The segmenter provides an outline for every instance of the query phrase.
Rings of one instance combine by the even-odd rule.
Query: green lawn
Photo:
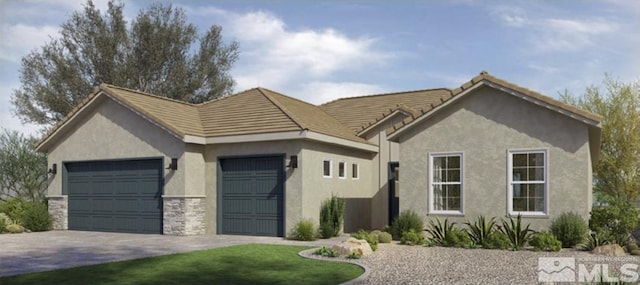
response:
[[[338,284],[356,278],[364,272],[360,267],[352,264],[306,259],[298,256],[296,253],[309,248],[302,246],[250,244],[207,250],[102,264],[0,278],[0,284],[139,284]]]

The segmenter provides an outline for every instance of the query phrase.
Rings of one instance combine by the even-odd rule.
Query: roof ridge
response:
[[[374,94],[365,95],[348,97],[338,98],[331,101],[326,102],[320,105],[320,106],[324,106],[338,101],[368,97],[388,96],[393,95],[410,93],[414,93],[432,91],[442,90],[451,92],[452,90],[448,88],[441,87],[439,88],[420,89],[404,91],[397,92],[393,92]]]
[[[275,92],[265,88],[259,87],[258,86],[257,90],[284,113],[291,120],[302,129],[306,130],[310,129],[309,128],[305,126],[297,119],[292,114],[283,104],[276,99],[271,97],[268,93],[270,92],[281,96],[285,96],[288,97],[288,96]]]
[[[101,83],[103,84],[100,84],[101,90],[103,85],[104,86],[108,88],[111,88],[123,90],[130,92],[136,93],[142,95],[173,102],[191,106],[196,106],[197,104],[190,103],[185,101],[175,99],[163,96],[150,93],[136,90],[134,89],[122,87],[110,84],[105,83]]]

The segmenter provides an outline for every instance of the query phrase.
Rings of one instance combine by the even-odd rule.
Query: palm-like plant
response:
[[[469,227],[468,234],[472,241],[477,245],[484,245],[486,240],[491,233],[495,230],[496,222],[494,217],[487,221],[484,216],[479,216],[473,224],[468,221],[464,223]]]
[[[523,248],[530,239],[532,235],[535,231],[531,229],[528,223],[525,228],[522,226],[521,215],[518,215],[516,219],[510,218],[508,222],[502,219],[502,226],[498,226],[499,231],[506,235],[510,241],[513,250],[517,251]]]
[[[445,219],[443,224],[437,217],[434,221],[430,219],[429,224],[426,230],[431,236],[433,242],[438,245],[446,245],[446,238],[454,229],[455,222],[449,222],[448,219]]]

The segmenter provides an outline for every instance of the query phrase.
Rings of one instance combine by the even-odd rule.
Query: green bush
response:
[[[444,246],[451,247],[468,248],[473,247],[474,244],[470,238],[468,233],[465,230],[457,228],[453,228],[444,239]]]
[[[400,241],[401,244],[408,245],[420,245],[424,243],[425,242],[425,238],[421,231],[417,232],[413,229],[408,230],[410,231],[405,231],[402,235]]]
[[[0,219],[0,233],[2,233],[7,225],[7,223],[5,219],[1,218]]]
[[[320,232],[323,238],[328,238],[332,237],[339,236],[341,230],[344,222],[345,202],[341,199],[334,195],[332,197],[322,202],[320,212]]]
[[[594,207],[591,213],[591,217],[589,221],[589,228],[593,231],[601,234],[611,242],[624,246],[629,242],[631,232],[636,228],[638,221],[638,217],[639,213],[637,208],[630,202],[619,199],[613,199],[608,206],[600,207]]]
[[[430,235],[433,242],[437,245],[443,246],[447,246],[447,238],[450,233],[454,231],[455,222],[449,222],[447,217],[444,221],[444,223],[441,222],[439,218],[435,218],[435,223],[434,220],[430,220],[427,226],[426,230]]]
[[[360,254],[359,254],[355,252],[352,252],[346,256],[348,257],[346,258],[351,259],[359,259],[361,257]]]
[[[473,224],[468,221],[464,223],[469,227],[468,234],[472,241],[477,245],[483,245],[488,237],[495,229],[496,222],[494,216],[487,222],[484,216],[478,216],[476,220]]]
[[[507,221],[503,220],[502,222],[502,226],[498,226],[499,231],[506,235],[509,240],[511,244],[511,248],[516,251],[522,249],[530,239],[532,234],[536,231],[531,230],[528,223],[525,228],[522,226],[521,215],[518,215],[516,219],[511,218]]]
[[[317,249],[314,253],[315,255],[319,255],[329,257],[336,257],[340,255],[335,251],[324,246],[321,246],[323,247]]]
[[[530,245],[533,246],[536,251],[559,251],[562,247],[562,242],[557,239],[555,235],[549,232],[539,232],[532,235],[531,239],[529,242]]]
[[[24,232],[24,228],[21,226],[17,224],[10,224],[5,227],[5,230],[10,233],[20,233]]]
[[[317,229],[312,220],[308,219],[304,219],[299,221],[294,227],[290,236],[293,239],[304,241],[312,241],[317,239],[318,233]]]
[[[499,231],[493,231],[492,233],[487,236],[482,245],[483,248],[488,249],[498,249],[505,250],[510,248],[511,244],[511,243],[509,239],[506,235]]]
[[[29,202],[21,197],[16,197],[0,202],[0,212],[4,213],[15,223],[22,226],[22,220],[24,212],[26,207]]]
[[[357,239],[365,240],[370,246],[373,252],[377,250],[378,242],[378,236],[374,234],[370,234],[365,231],[366,230],[361,229],[357,232],[352,234],[351,237],[353,237]]]
[[[586,251],[591,251],[597,247],[599,246],[608,244],[609,242],[603,234],[596,232],[591,232],[589,236],[587,237],[586,242],[583,243],[579,245],[579,248]]]
[[[423,224],[422,220],[418,214],[413,211],[409,210],[405,210],[393,221],[392,226],[392,234],[395,239],[400,238],[403,234],[405,232],[412,230],[415,232],[423,232]]]
[[[570,212],[564,212],[560,216],[553,220],[550,228],[551,232],[558,240],[562,242],[563,247],[571,248],[583,242],[584,238],[587,233],[587,225],[585,221],[581,216],[576,213]]]
[[[633,249],[630,253],[631,255],[636,256],[640,256],[640,250],[638,249],[634,250]]]
[[[28,229],[35,232],[43,231],[47,231],[51,229],[52,223],[52,218],[48,211],[48,206],[44,203],[28,203],[24,210],[23,217],[23,226]]]
[[[630,243],[631,244],[627,245],[627,248],[628,252],[632,252],[634,250],[638,250],[639,248],[640,247],[636,244]]]
[[[379,243],[390,243],[392,240],[392,235],[390,233],[384,232],[380,232],[382,233],[378,234],[378,239]]]

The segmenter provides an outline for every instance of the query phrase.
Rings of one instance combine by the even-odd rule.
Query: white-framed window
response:
[[[356,180],[359,179],[359,164],[357,163],[353,163],[351,164],[352,172],[352,179]]]
[[[346,162],[342,161],[339,161],[338,164],[338,178],[342,179],[346,179]]]
[[[332,176],[332,161],[329,159],[324,159],[323,162],[323,177],[327,178],[331,178]]]
[[[547,151],[543,149],[538,149],[534,150],[510,150],[508,154],[508,179],[509,183],[508,196],[509,215],[546,215],[548,198],[547,187],[548,180],[547,176],[548,170],[548,160]]]
[[[463,214],[463,154],[459,152],[454,153],[432,153],[429,157],[429,207],[431,213],[450,214]]]

